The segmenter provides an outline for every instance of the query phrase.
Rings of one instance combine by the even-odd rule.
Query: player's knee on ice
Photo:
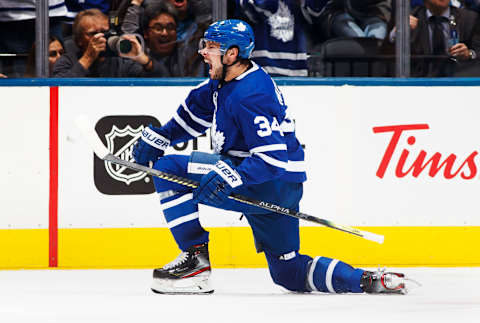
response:
[[[281,258],[265,252],[265,254],[268,264],[271,277],[274,283],[283,287],[291,291],[304,292],[309,291],[306,284],[306,278],[308,270],[308,264],[312,259],[311,257],[294,252],[281,256]]]
[[[267,262],[269,266],[270,274],[275,284],[277,284],[291,291],[304,292],[314,291],[336,293],[341,293],[350,292],[359,293],[363,292],[360,286],[360,280],[364,271],[361,269],[356,269],[345,263],[331,258],[321,257],[312,258],[295,252],[290,254],[283,255],[282,257],[276,256],[266,253]]]

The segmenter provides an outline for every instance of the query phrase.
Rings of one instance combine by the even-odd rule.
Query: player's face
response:
[[[222,78],[223,72],[223,65],[221,61],[222,57],[222,54],[220,50],[220,44],[212,41],[201,40],[199,47],[199,54],[203,56],[204,60],[209,66],[209,75],[211,79],[216,79],[218,80]]]

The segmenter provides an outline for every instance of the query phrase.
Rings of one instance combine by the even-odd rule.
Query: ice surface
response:
[[[286,292],[273,284],[266,269],[214,269],[213,276],[215,293],[211,295],[159,295],[150,292],[151,270],[36,270],[0,271],[0,323],[30,323],[111,322],[120,323],[169,322],[226,322],[288,322],[292,323],[313,322],[480,322],[480,268],[393,268],[403,272],[422,283],[422,287],[413,290],[407,295],[362,295],[300,294]]]

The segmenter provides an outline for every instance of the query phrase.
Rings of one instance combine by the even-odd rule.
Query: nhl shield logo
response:
[[[154,117],[146,115],[116,115],[112,116],[105,116],[98,121],[95,127],[96,132],[110,153],[126,161],[133,161],[133,149],[134,145],[139,139],[144,128],[150,124],[155,127],[161,126],[158,120]],[[109,195],[127,195],[150,194],[155,192],[152,178],[144,173],[106,162],[94,155],[94,183],[99,192]]]
[[[141,134],[144,128],[143,125],[135,129],[134,129],[129,125],[122,129],[117,128],[114,124],[111,131],[105,135],[108,150],[115,156],[125,160],[133,162],[134,160],[132,154],[133,146],[141,136]],[[105,162],[106,171],[112,178],[130,185],[130,183],[144,179],[147,175],[146,173],[133,171],[123,166],[113,164],[109,162]],[[123,139],[125,140],[118,140]]]

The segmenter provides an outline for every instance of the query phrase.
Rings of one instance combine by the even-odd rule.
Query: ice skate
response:
[[[163,268],[155,269],[153,273],[153,283],[151,287],[152,291],[156,293],[167,294],[204,294],[213,293],[214,289],[210,286],[209,279],[211,272],[208,249],[208,243],[199,245],[195,245],[184,251],[173,261],[165,265]]]
[[[408,291],[406,287],[406,281],[414,281],[406,278],[403,273],[385,272],[385,269],[380,269],[374,272],[370,271],[365,271],[361,278],[361,286],[363,290],[367,293],[378,294],[406,294]],[[419,284],[415,282],[416,284],[421,285]]]

